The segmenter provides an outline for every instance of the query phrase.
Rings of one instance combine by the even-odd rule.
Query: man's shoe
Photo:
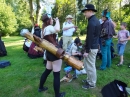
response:
[[[89,85],[90,84],[86,81],[88,80],[82,80],[83,83],[85,83],[85,85]]]
[[[40,92],[48,90],[48,88],[46,87],[41,88],[43,89],[38,89],[38,92]]]
[[[59,97],[65,97],[65,92],[63,92],[59,94]]]
[[[83,83],[86,83],[88,81],[86,80],[82,80]]]
[[[85,89],[95,88],[95,86],[92,86],[88,84],[89,85],[83,85],[82,88]]]

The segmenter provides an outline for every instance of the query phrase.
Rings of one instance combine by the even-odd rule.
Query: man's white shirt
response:
[[[63,36],[72,36],[75,30],[75,28],[70,28],[70,29],[63,31]],[[71,27],[75,25],[72,23],[64,22],[63,25],[63,29],[66,27]]]

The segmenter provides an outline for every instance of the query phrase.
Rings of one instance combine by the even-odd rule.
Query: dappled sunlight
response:
[[[86,39],[86,35],[82,35],[84,36],[80,36],[78,37],[82,40],[85,40]],[[75,35],[73,38],[73,41],[76,37]]]
[[[14,46],[22,45],[24,42],[24,40],[18,40],[20,41],[16,41],[9,43],[11,42],[5,42],[5,46],[7,47]]]

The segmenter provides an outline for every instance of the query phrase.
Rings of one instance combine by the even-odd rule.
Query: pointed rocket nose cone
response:
[[[30,31],[27,29],[22,29],[20,33],[21,36],[23,36],[28,32]]]

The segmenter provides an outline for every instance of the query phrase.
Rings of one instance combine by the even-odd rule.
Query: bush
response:
[[[128,16],[124,18],[123,22],[126,22],[127,23],[127,27],[130,32],[130,16]]]
[[[4,35],[5,37],[5,35],[9,35],[13,34],[16,30],[18,26],[17,23],[15,15],[14,11],[13,13],[12,10],[11,6],[9,6],[4,3],[2,4],[1,2],[0,7],[1,5],[0,10],[0,34],[1,32],[3,36]]]
[[[30,19],[27,19],[27,17],[19,17],[18,19],[17,17],[18,28],[16,33],[13,34],[18,35],[19,35],[19,33],[22,29],[27,28],[28,29],[32,29],[32,25]]]

